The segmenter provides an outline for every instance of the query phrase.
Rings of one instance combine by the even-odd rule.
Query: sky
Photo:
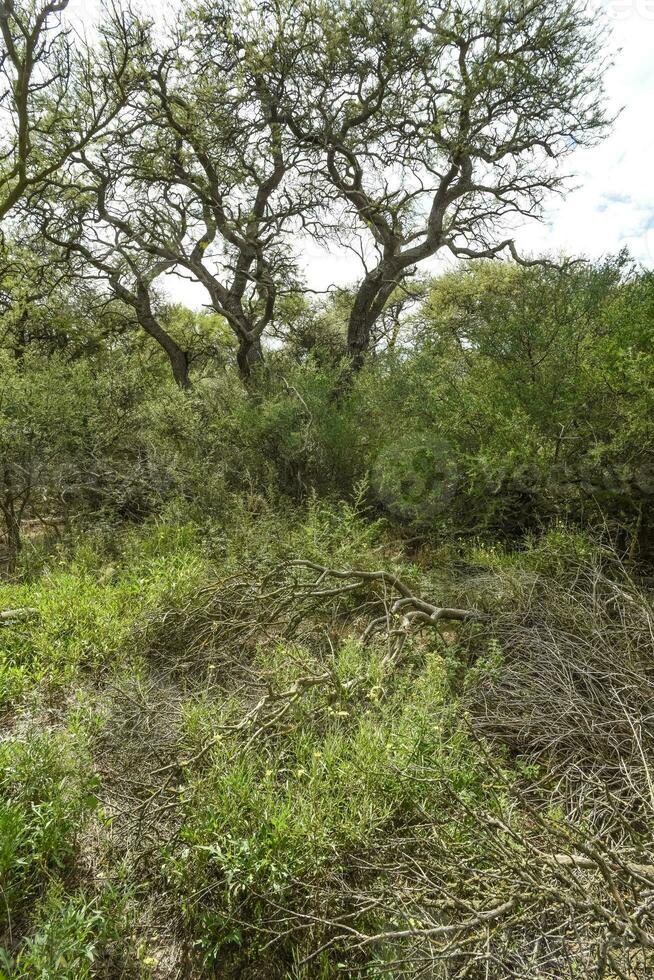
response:
[[[610,112],[618,114],[610,135],[597,147],[577,149],[566,161],[566,171],[573,175],[569,190],[563,198],[553,197],[546,207],[542,222],[529,222],[516,230],[515,241],[523,254],[557,253],[577,257],[598,258],[627,247],[635,260],[648,268],[654,267],[654,0],[595,0],[595,5],[603,12],[610,27],[614,62],[605,79]],[[335,245],[328,251],[307,240],[300,255],[309,287],[321,291],[334,284],[345,286],[355,282],[360,270],[352,253]],[[199,309],[207,300],[203,288],[176,277],[167,277],[166,288],[172,299]],[[86,19],[93,0],[71,0],[70,10]],[[142,4],[152,14],[164,13],[169,4],[164,0],[145,0]],[[432,261],[430,271],[437,271],[440,263]]]
[[[615,54],[613,67],[607,72],[606,85],[610,114],[619,113],[609,136],[598,147],[577,149],[565,162],[566,171],[572,174],[571,187],[563,199],[553,196],[541,222],[528,222],[516,231],[515,238],[520,252],[535,254],[549,252],[596,258],[627,247],[636,261],[654,269],[654,0],[598,0],[597,6],[603,11],[608,22]],[[345,284],[352,280],[352,253],[340,255],[327,254],[313,245],[307,248],[307,266],[312,287],[325,288],[332,282]]]
[[[516,236],[518,243],[533,250],[550,249],[595,257],[627,246],[635,259],[649,267],[654,267],[654,181],[651,174],[654,154],[654,0],[605,0],[601,4],[610,26],[616,52],[613,66],[607,75],[606,86],[612,112],[620,112],[610,136],[598,147],[579,150],[568,159],[567,166],[575,172],[574,188],[562,202],[553,201],[545,216],[543,224],[524,229]]]

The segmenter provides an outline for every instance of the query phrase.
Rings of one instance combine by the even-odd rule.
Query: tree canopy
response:
[[[422,262],[443,252],[461,259],[506,256],[522,262],[511,237],[516,218],[538,218],[549,195],[566,186],[562,162],[574,147],[595,143],[610,123],[604,107],[605,36],[594,15],[579,0],[473,3],[466,0],[412,0],[390,5],[374,0],[237,4],[205,1],[177,10],[170,25],[157,25],[128,6],[110,4],[89,41],[65,18],[67,3],[25,2],[0,7],[3,44],[0,106],[6,123],[0,172],[0,217],[6,227],[56,248],[75,279],[95,282],[132,310],[137,324],[165,350],[178,385],[189,386],[188,355],[165,330],[158,315],[158,284],[165,275],[179,274],[203,286],[209,307],[222,317],[235,335],[239,368],[245,377],[263,358],[262,342],[274,330],[286,300],[305,292],[302,245],[312,239],[358,256],[361,272],[354,283],[345,346],[354,367],[361,367],[392,296],[395,303]]]

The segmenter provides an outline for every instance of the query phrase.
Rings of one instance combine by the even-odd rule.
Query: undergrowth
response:
[[[614,555],[561,528],[512,552],[475,544],[456,549],[424,548],[411,559],[389,528],[366,513],[364,487],[352,503],[335,505],[313,498],[301,512],[254,497],[222,525],[163,525],[82,539],[71,551],[47,554],[22,582],[1,586],[0,608],[30,610],[28,615],[0,626],[3,743],[0,752],[0,876],[4,923],[1,968],[7,977],[266,977],[509,977],[646,976],[651,968],[653,860],[651,841],[651,605],[647,593]],[[409,624],[394,607],[394,580],[326,578],[311,568],[391,572],[421,601],[467,607],[471,618]]]

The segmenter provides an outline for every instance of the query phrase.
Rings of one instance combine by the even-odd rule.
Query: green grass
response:
[[[20,925],[20,920],[49,883],[66,877],[74,863],[79,836],[99,804],[95,792],[99,784],[91,769],[89,754],[81,740],[63,732],[38,732],[25,737],[6,740],[0,752],[0,878],[9,938]]]
[[[48,889],[35,909],[31,933],[20,950],[13,964],[8,964],[11,977],[20,980],[35,978],[66,980],[87,980],[107,968],[106,954],[112,943],[121,941],[120,928],[126,924],[120,920],[121,900],[110,890],[92,899],[79,890],[68,894],[60,882],[54,882]]]
[[[34,616],[3,631],[0,667],[0,712],[26,703],[34,708],[45,701],[53,703],[78,682],[82,673],[99,675],[111,668],[122,653],[136,621],[149,609],[190,589],[206,575],[208,564],[191,529],[156,527],[149,533],[127,534],[121,542],[118,554],[109,558],[102,551],[84,543],[77,547],[70,559],[61,558],[46,566],[39,578],[27,584],[0,584],[0,608],[30,607],[36,611]]]
[[[185,784],[181,799],[183,849],[169,855],[166,880],[179,896],[186,920],[206,963],[216,962],[228,946],[244,946],[250,959],[264,945],[256,923],[266,917],[257,895],[273,896],[278,903],[295,903],[298,879],[313,883],[325,876],[347,873],[349,855],[371,853],[397,824],[421,825],[423,811],[442,807],[444,784],[473,802],[485,801],[488,776],[465,732],[458,727],[453,669],[436,648],[422,653],[420,666],[398,681],[383,665],[383,649],[369,649],[350,642],[339,650],[331,667],[343,683],[354,676],[364,678],[351,696],[334,700],[333,688],[314,688],[284,718],[281,732],[273,728],[270,738],[253,743],[241,734],[222,737],[214,744],[203,772]],[[188,718],[192,753],[210,730],[231,722],[240,714],[231,700],[220,718],[213,709],[194,706]],[[278,648],[258,668],[273,672],[281,688],[288,688],[301,672],[297,664],[307,662],[307,652]],[[407,778],[407,773],[425,769],[438,773],[438,778],[422,786]]]

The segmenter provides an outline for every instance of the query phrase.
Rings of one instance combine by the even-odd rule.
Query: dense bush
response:
[[[598,525],[607,522],[631,528],[646,551],[650,546],[654,468],[651,425],[654,370],[651,341],[654,330],[654,282],[650,274],[637,274],[620,258],[596,267],[573,267],[566,272],[491,264],[477,265],[434,281],[414,320],[411,346],[401,355],[389,356],[376,367],[368,380],[370,410],[384,436],[371,469],[380,499],[388,509],[423,529],[435,526],[450,532],[516,536],[561,517]],[[382,385],[386,399],[374,398]]]
[[[560,518],[621,529],[623,541],[646,556],[650,547],[654,466],[652,457],[654,281],[619,257],[596,267],[572,266],[566,273],[544,267],[479,264],[434,280],[402,330],[403,343],[381,352],[352,379],[346,361],[299,351],[290,338],[247,389],[230,366],[211,373],[205,356],[191,392],[181,392],[161,372],[163,367],[124,350],[90,352],[72,358],[36,350],[18,360],[5,353],[0,421],[3,484],[2,509],[11,562],[16,560],[21,522],[137,521],[164,513],[199,522],[213,521],[249,495],[304,500],[313,492],[344,497],[367,475],[371,502],[400,524],[428,536],[482,535],[515,538]]]

